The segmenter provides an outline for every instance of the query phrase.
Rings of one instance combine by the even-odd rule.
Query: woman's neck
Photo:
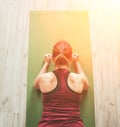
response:
[[[68,69],[68,66],[66,65],[58,65],[60,66],[55,66],[55,69],[63,68],[64,69]]]

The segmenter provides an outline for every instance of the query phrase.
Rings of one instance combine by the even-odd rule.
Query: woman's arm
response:
[[[37,89],[39,89],[39,82],[40,76],[41,78],[43,74],[47,72],[48,68],[49,67],[52,56],[52,55],[48,53],[49,54],[46,54],[44,59],[44,63],[39,73],[34,82],[34,87]]]
[[[79,55],[77,53],[73,53],[72,57],[73,55],[73,62],[76,72],[76,73],[80,74],[84,85],[83,90],[83,91],[87,91],[87,90],[89,86],[88,80],[79,62]]]

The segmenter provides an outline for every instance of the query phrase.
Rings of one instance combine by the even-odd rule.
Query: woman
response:
[[[68,43],[64,41],[58,41],[54,46],[52,55],[50,54],[45,55],[44,64],[37,77],[35,81],[34,87],[42,92],[43,106],[43,110],[42,117],[38,125],[38,127],[84,127],[83,121],[81,120],[80,116],[80,112],[79,110],[81,93],[84,91],[87,91],[89,84],[88,86],[88,81],[80,65],[79,60],[79,55],[76,53],[72,53],[72,49],[69,43]],[[55,67],[55,69],[51,72],[47,72],[49,65],[51,60],[53,60]],[[69,71],[69,67],[72,62],[73,62],[76,72],[74,73]]]

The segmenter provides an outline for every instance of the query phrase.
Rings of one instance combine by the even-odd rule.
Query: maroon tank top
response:
[[[58,69],[53,71],[53,72],[56,76],[57,80],[57,85],[55,89],[48,93],[44,93],[42,94],[43,100],[43,109],[42,118],[40,122],[39,123],[38,127],[84,127],[83,122],[80,118],[80,112],[79,108],[80,104],[80,94],[79,94],[75,92],[71,89],[69,87],[67,83],[67,80],[70,72],[66,69]]]

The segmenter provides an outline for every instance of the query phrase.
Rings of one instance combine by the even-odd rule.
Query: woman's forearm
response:
[[[83,72],[82,68],[79,62],[75,62],[74,65],[76,73],[80,73]]]
[[[82,69],[82,68],[79,62],[78,62],[74,63],[75,68],[76,72],[76,73],[81,74],[83,82],[84,82],[84,91],[86,91],[88,89],[89,85],[88,79],[87,78],[83,70]]]
[[[44,63],[41,69],[34,82],[34,87],[37,89],[39,89],[39,82],[38,84],[40,77],[44,74],[42,73],[46,73],[48,70],[49,65],[51,60],[51,54],[46,54],[44,59]]]
[[[41,69],[39,74],[46,73],[48,70],[49,64],[48,63],[44,63],[43,67]]]
[[[44,60],[44,64],[40,71],[40,74],[45,73],[48,71],[48,68],[50,64],[51,58],[52,60],[52,56],[49,52],[47,55],[46,53]]]

